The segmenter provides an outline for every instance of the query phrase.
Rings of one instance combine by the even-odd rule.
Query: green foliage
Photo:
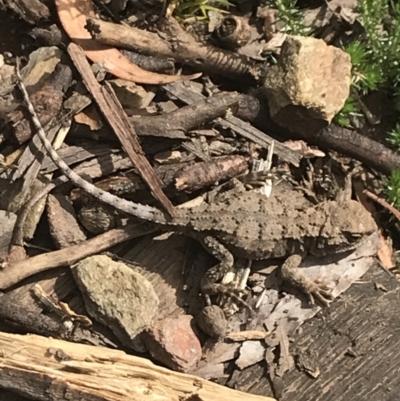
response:
[[[276,22],[282,22],[284,25],[282,31],[289,34],[294,35],[308,36],[311,32],[310,27],[306,27],[303,22],[304,18],[304,14],[303,11],[296,7],[297,0],[270,0],[266,1],[264,5],[268,6],[277,10],[277,18]]]
[[[400,208],[400,170],[393,170],[389,178],[388,176],[384,181],[385,187],[385,191],[388,202],[398,209]]]
[[[379,64],[371,62],[371,51],[364,44],[359,41],[354,41],[343,49],[350,55],[352,66],[352,84],[361,94],[365,94],[369,91],[377,89],[379,84],[383,82],[383,73]]]
[[[365,30],[364,35],[346,46],[344,50],[350,55],[352,64],[352,93],[361,96],[378,89],[383,89],[392,95],[398,110],[400,110],[400,5],[390,0],[359,0],[359,11],[360,15],[358,19]],[[348,125],[350,114],[357,111],[345,106],[336,120],[339,124]]]
[[[204,20],[208,19],[208,12],[213,11],[221,13],[228,13],[227,8],[234,6],[227,0],[178,0],[175,7],[174,14],[178,19],[185,20],[191,18],[195,18],[198,20]]]
[[[400,151],[400,124],[397,124],[394,130],[390,132],[388,136],[388,140],[393,146],[398,151]]]
[[[304,17],[304,13],[300,9],[296,8],[297,0],[274,0],[275,7],[278,11],[277,22],[282,21],[284,24],[284,32],[293,35],[298,35],[307,36],[311,30],[305,26],[303,22]]]
[[[400,74],[399,70],[400,58],[400,5],[395,3],[391,0],[360,0],[360,16],[359,20],[365,30],[365,41],[366,63],[376,69],[380,68],[380,79],[377,83],[389,82],[391,84],[400,83]]]
[[[358,110],[357,106],[357,102],[355,97],[354,94],[350,94],[350,95],[346,100],[345,104],[339,113],[335,116],[334,121],[337,124],[344,127],[349,127],[351,126],[351,122],[350,120],[351,116],[356,115]]]

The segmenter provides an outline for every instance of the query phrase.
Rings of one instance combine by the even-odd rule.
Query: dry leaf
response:
[[[74,119],[77,123],[82,124],[88,125],[92,131],[100,130],[99,129],[103,126],[101,117],[98,112],[94,105],[90,105],[81,112],[75,115]]]
[[[86,56],[92,61],[100,64],[110,73],[120,78],[137,83],[152,84],[164,84],[174,82],[181,77],[177,75],[167,75],[150,72],[142,69],[133,63],[115,48],[104,45],[94,40],[85,28],[87,17],[95,17],[94,11],[91,1],[87,0],[56,0],[56,4],[59,18],[64,29],[73,42],[81,46],[84,51]]]

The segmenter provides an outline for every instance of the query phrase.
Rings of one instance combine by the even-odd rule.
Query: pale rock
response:
[[[314,133],[329,124],[333,118],[342,108],[350,92],[351,76],[351,67],[350,56],[341,49],[327,45],[323,40],[310,37],[288,36],[282,46],[280,57],[277,65],[270,67],[266,73],[264,84],[265,93],[267,97],[272,119],[280,125],[292,131],[301,134],[308,131]]]
[[[240,349],[240,353],[239,357],[236,361],[236,366],[241,370],[253,365],[261,361],[265,358],[265,346],[259,341],[253,341],[244,341]]]

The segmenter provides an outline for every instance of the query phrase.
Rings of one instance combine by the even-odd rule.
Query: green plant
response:
[[[397,151],[400,151],[400,124],[397,124],[394,130],[391,131],[388,135],[388,140],[393,146]]]
[[[186,20],[190,18],[195,18],[198,20],[204,20],[208,19],[208,11],[215,11],[221,13],[229,13],[225,9],[234,6],[227,0],[178,0],[175,6],[174,14],[177,18],[182,20]]]
[[[390,176],[384,179],[385,188],[385,192],[388,202],[398,209],[400,208],[400,170],[397,169],[392,171]]]
[[[355,95],[351,93],[348,98],[347,98],[343,107],[339,113],[335,116],[334,121],[337,124],[344,127],[348,127],[351,126],[351,117],[359,114],[359,113],[356,100]]]
[[[400,60],[400,5],[396,4],[391,0],[360,0],[360,22],[363,26],[365,30],[366,43],[369,62],[380,67],[382,74],[382,82],[389,81],[391,84],[400,82],[399,64]]]
[[[386,91],[395,101],[398,110],[400,110],[400,6],[391,0],[359,0],[359,22],[364,28],[364,35],[343,48],[350,56],[352,64],[352,85],[351,92],[353,97],[362,96],[371,91],[379,89]],[[341,125],[348,126],[350,113],[358,112],[346,104],[335,121]]]
[[[309,36],[312,31],[310,27],[305,26],[304,22],[304,14],[302,10],[296,7],[297,0],[269,0],[263,4],[267,6],[273,8],[277,10],[277,16],[276,23],[281,22],[283,23],[283,27],[280,31],[293,35]]]
[[[379,64],[371,60],[372,51],[367,48],[367,46],[359,41],[354,41],[343,49],[350,55],[352,66],[352,84],[361,94],[365,94],[369,91],[377,89],[384,79],[383,72]]]

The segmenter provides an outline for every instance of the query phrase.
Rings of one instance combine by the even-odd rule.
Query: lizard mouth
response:
[[[344,252],[353,250],[357,248],[368,240],[369,236],[365,234],[361,235],[361,234],[347,232],[343,233],[344,236],[344,240],[342,244],[338,246],[337,252]]]

